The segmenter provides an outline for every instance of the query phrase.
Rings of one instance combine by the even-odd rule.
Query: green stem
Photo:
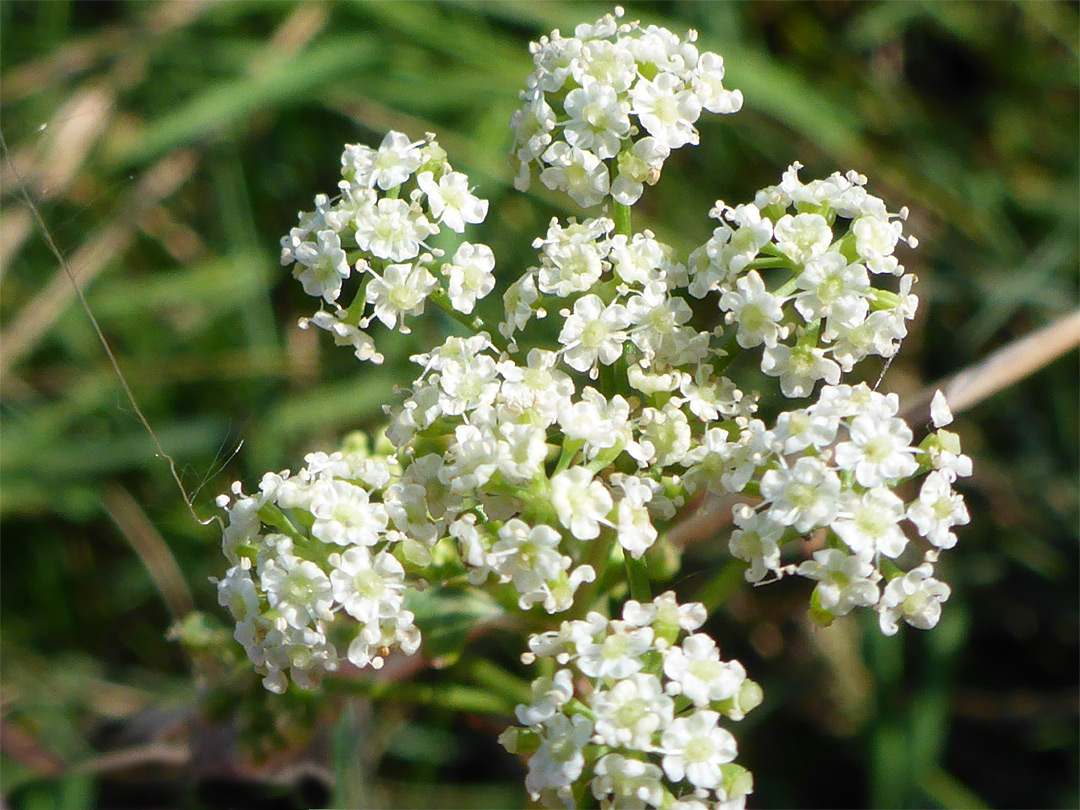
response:
[[[641,603],[648,603],[652,600],[646,561],[645,558],[635,559],[628,553],[624,553],[624,559],[630,590],[631,597]]]
[[[630,206],[621,204],[613,200],[613,217],[615,224],[615,233],[631,237],[633,233],[631,219],[631,210]]]
[[[787,268],[793,268],[792,262],[785,257],[774,257],[753,260],[746,265],[744,270],[757,269]]]

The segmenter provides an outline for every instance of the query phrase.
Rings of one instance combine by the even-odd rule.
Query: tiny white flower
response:
[[[838,364],[825,356],[823,349],[811,346],[797,344],[794,348],[779,344],[773,347],[766,346],[762,353],[761,369],[766,375],[779,377],[782,394],[791,398],[802,398],[810,395],[816,382],[823,379],[829,385],[837,385],[841,376],[841,370]]]
[[[722,82],[725,74],[723,59],[719,54],[707,52],[701,54],[693,80],[693,88],[704,109],[713,113],[728,114],[738,112],[744,103],[741,91],[724,89]]]
[[[515,587],[522,594],[536,590],[546,581],[554,578],[570,565],[570,557],[564,557],[559,550],[561,537],[558,531],[546,525],[531,527],[522,520],[514,518],[501,527],[498,533],[499,539],[492,548],[490,555],[490,565],[505,581],[512,580]]]
[[[296,266],[292,274],[301,282],[305,293],[314,296],[320,296],[330,303],[336,301],[340,294],[342,281],[350,276],[350,267],[338,235],[329,229],[317,233],[315,243],[305,241],[299,244],[295,251]]]
[[[420,251],[421,243],[430,235],[438,231],[422,214],[403,199],[382,198],[374,206],[357,217],[355,237],[359,248],[379,258],[401,263],[416,258]]]
[[[924,563],[904,575],[891,580],[885,588],[881,598],[879,622],[882,633],[891,637],[898,631],[897,620],[903,618],[905,622],[919,629],[929,629],[937,625],[941,612],[941,604],[949,598],[951,591],[949,586],[933,578],[933,567],[928,563]]]
[[[664,753],[662,762],[665,773],[674,783],[685,779],[696,788],[714,789],[722,784],[721,766],[734,760],[737,753],[736,741],[729,731],[718,726],[719,714],[713,711],[704,710],[696,712],[689,717],[676,718],[662,735],[661,748]]]
[[[473,195],[468,184],[468,176],[459,172],[448,172],[436,182],[432,172],[426,171],[417,175],[417,184],[427,197],[427,201],[434,218],[459,234],[464,232],[466,223],[475,224],[483,222],[488,212],[488,202]]]
[[[345,611],[364,624],[369,624],[394,617],[401,607],[404,593],[404,569],[395,557],[385,550],[379,552],[373,559],[368,548],[362,546],[347,549],[336,559],[332,556],[332,562],[335,566],[330,575],[334,598],[344,607]]]
[[[544,790],[568,787],[581,775],[584,765],[583,749],[592,736],[592,721],[580,714],[569,718],[562,714],[556,714],[543,726],[542,741],[539,748],[529,760],[525,784],[526,790],[531,794],[538,794]]]
[[[776,222],[773,231],[778,249],[795,263],[804,264],[810,259],[823,254],[829,247],[832,241],[832,231],[824,217],[815,213],[805,213],[794,215],[785,215]]]
[[[918,500],[911,504],[907,512],[907,517],[918,529],[920,535],[927,538],[935,547],[946,549],[951,548],[958,542],[955,533],[951,530],[954,525],[966,525],[970,520],[968,511],[961,495],[952,490],[950,479],[945,473],[936,470],[931,471],[923,483]]]
[[[768,292],[759,274],[753,270],[737,280],[734,290],[727,290],[720,297],[719,308],[728,313],[726,320],[737,324],[736,340],[742,348],[751,348],[763,343],[769,347],[775,347],[779,338],[784,337],[786,333],[780,322],[783,317],[783,299]]]
[[[385,357],[378,352],[373,339],[356,326],[347,323],[342,320],[343,312],[331,313],[325,310],[321,310],[309,318],[300,319],[298,326],[302,329],[306,329],[310,325],[314,325],[319,328],[330,332],[333,336],[335,345],[352,347],[358,360],[381,364]]]
[[[864,557],[871,557],[879,553],[894,559],[902,553],[908,541],[898,524],[904,516],[904,504],[894,493],[883,487],[877,487],[859,495],[850,491],[845,492],[841,501],[841,513],[831,526],[832,530],[845,542],[852,551]]]
[[[592,696],[591,705],[596,715],[595,731],[605,744],[614,747],[627,747],[648,751],[652,746],[654,733],[666,727],[673,718],[674,702],[663,690],[659,678],[654,675],[639,672],[616,683],[611,689],[598,691]]]
[[[608,513],[612,510],[613,502],[610,494],[602,482],[593,478],[592,474],[582,467],[572,467],[551,478],[551,503],[558,515],[561,524],[570,530],[575,537],[582,540],[590,540],[596,538],[599,534],[601,522],[606,522]]]
[[[793,525],[797,531],[805,533],[816,527],[830,524],[838,514],[841,483],[837,474],[814,457],[801,457],[791,469],[768,470],[762,476],[760,486],[762,496],[770,503],[767,515],[773,520],[784,525]]]
[[[686,88],[676,75],[662,72],[651,81],[642,76],[630,90],[632,110],[640,121],[643,128],[659,142],[670,149],[676,149],[687,144],[698,144],[699,136],[693,125],[700,116],[701,102],[694,92]]]
[[[541,181],[551,190],[565,191],[581,208],[588,208],[599,204],[608,195],[610,180],[606,164],[595,154],[579,147],[572,147],[561,141],[556,141],[544,152],[543,159],[549,166],[539,173]]]
[[[415,316],[423,314],[425,299],[437,287],[438,283],[425,266],[418,264],[390,264],[383,271],[381,275],[377,275],[372,271],[373,278],[368,282],[365,292],[366,302],[374,304],[374,316],[389,328],[394,328],[400,317],[402,320],[402,331],[407,331],[404,326],[404,316]]]
[[[670,680],[667,687],[668,694],[681,694],[689,698],[698,708],[707,706],[712,702],[724,701],[736,695],[746,678],[746,671],[738,661],[722,662],[714,640],[705,634],[693,634],[684,639],[680,646],[668,648],[664,660],[664,673]]]
[[[312,486],[312,495],[309,510],[316,519],[311,530],[313,536],[324,542],[340,545],[374,545],[388,525],[389,519],[384,506],[370,501],[367,491],[345,481],[328,479],[321,479]]]
[[[931,401],[931,419],[935,428],[945,427],[953,421],[953,416],[944,395],[941,390],[936,390]]]
[[[605,307],[603,301],[596,294],[589,294],[575,301],[573,312],[568,315],[559,336],[559,342],[564,348],[564,360],[573,369],[584,372],[594,368],[597,362],[610,366],[621,356],[626,335],[625,330],[631,322],[625,306],[614,303]]]
[[[586,77],[582,86],[570,91],[565,98],[564,107],[569,119],[565,125],[564,133],[568,144],[592,151],[601,159],[614,157],[621,149],[621,140],[630,132],[629,104],[619,99],[615,89],[604,83]]]
[[[654,630],[650,627],[635,628],[620,621],[613,621],[608,624],[608,632],[597,642],[591,637],[579,638],[576,643],[578,654],[577,664],[582,673],[591,678],[621,680],[641,671],[644,665],[641,657],[653,647]]]
[[[660,807],[663,801],[664,793],[661,769],[653,763],[615,753],[608,753],[599,759],[594,768],[594,777],[591,783],[591,788],[594,798],[601,800],[603,807]],[[615,797],[610,802],[604,801],[609,795]]]
[[[330,609],[333,603],[331,583],[325,573],[314,563],[292,555],[283,555],[266,561],[260,572],[260,587],[266,595],[270,607],[278,611],[290,627],[300,629],[319,619],[329,620],[333,617]]]
[[[855,607],[875,605],[878,601],[879,591],[875,580],[880,576],[870,561],[862,557],[847,554],[837,549],[821,549],[814,552],[813,559],[801,563],[798,569],[800,575],[818,581],[815,591],[822,608],[835,616],[844,616]]]
[[[422,142],[411,142],[406,134],[395,131],[391,131],[386,134],[377,151],[366,160],[357,161],[355,169],[355,182],[359,185],[369,187],[377,186],[384,191],[400,186],[418,169],[422,162],[422,155],[419,147]]]
[[[854,471],[857,482],[863,487],[877,487],[889,482],[910,477],[919,469],[914,457],[914,449],[909,446],[912,439],[911,430],[903,420],[898,418],[878,419],[861,414],[853,419],[849,429],[850,441],[838,444],[835,453],[836,464],[842,469]]]
[[[547,722],[573,697],[574,691],[571,671],[567,669],[559,669],[552,678],[540,677],[531,683],[532,699],[531,704],[520,704],[515,707],[515,715],[520,723],[525,726],[533,726]]]

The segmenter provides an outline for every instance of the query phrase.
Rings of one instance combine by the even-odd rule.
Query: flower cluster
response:
[[[737,740],[719,721],[739,721],[762,701],[762,692],[737,660],[722,661],[718,647],[708,635],[695,632],[707,616],[701,603],[679,605],[670,591],[649,603],[626,602],[620,620],[610,620],[595,611],[582,620],[563,622],[558,630],[530,637],[526,664],[541,658],[559,669],[532,682],[532,703],[515,708],[520,727],[510,727],[499,739],[509,751],[529,756],[526,789],[546,806],[578,806],[580,798],[573,790],[589,790],[602,807],[742,808],[754,784],[748,771],[735,763]]]
[[[749,582],[760,582],[768,575],[800,574],[817,582],[811,600],[811,615],[824,625],[860,606],[877,608],[882,632],[890,636],[897,631],[897,618],[924,629],[935,626],[950,588],[931,576],[940,551],[956,544],[953,526],[967,524],[969,517],[961,496],[951,488],[957,477],[971,474],[971,461],[960,453],[956,435],[942,429],[930,434],[919,447],[911,446],[912,430],[897,414],[899,401],[895,394],[882,395],[863,384],[824,387],[814,405],[780,414],[775,428],[767,431],[759,419],[748,423],[743,431],[742,470],[703,460],[703,483],[723,493],[750,489],[761,499],[754,505],[743,503],[734,507],[735,529],[728,544],[732,555],[750,564],[745,576]],[[905,574],[897,565],[909,542],[901,524],[906,519],[928,543],[920,564]],[[799,565],[781,565],[781,547],[788,541],[816,535],[823,545]],[[916,499],[907,505],[894,491],[896,484],[930,470]],[[939,391],[935,399],[934,424],[940,428],[952,419]],[[882,595],[878,583],[890,577]]]
[[[358,359],[379,363],[384,359],[365,330],[372,320],[407,333],[406,317],[423,315],[426,300],[467,315],[473,311],[477,300],[493,291],[494,254],[486,245],[462,242],[447,262],[443,250],[429,247],[426,240],[439,233],[442,225],[460,235],[468,225],[484,222],[489,204],[473,195],[467,175],[454,171],[433,134],[416,143],[400,132],[390,131],[376,150],[363,145],[347,145],[342,154],[339,193],[332,199],[323,194],[315,196],[315,211],[299,213],[299,224],[281,239],[281,265],[292,267],[305,292],[330,306],[301,321],[302,328],[312,325],[332,333],[337,344],[350,346]],[[346,307],[339,306],[345,283],[355,273],[360,283]]]
[[[232,565],[218,584],[219,602],[230,611],[237,624],[235,635],[271,692],[284,692],[288,674],[299,687],[312,688],[324,672],[336,670],[343,657],[358,667],[380,668],[390,649],[397,648],[410,655],[420,647],[420,635],[410,611],[404,609],[405,562],[426,562],[425,549],[391,526],[400,520],[400,505],[389,498],[391,470],[386,461],[361,452],[311,453],[305,459],[308,465],[293,476],[288,471],[263,475],[257,494],[245,495],[236,483],[232,498],[222,495],[218,501],[230,518],[223,537],[224,553]],[[347,645],[344,657],[338,649]]]
[[[907,332],[905,321],[914,317],[918,299],[910,292],[914,281],[893,254],[900,240],[915,248],[917,240],[903,236],[902,225],[908,210],[889,215],[884,202],[865,191],[866,178],[853,171],[802,184],[797,161],[784,174],[781,184],[760,190],[753,203],[730,207],[719,200],[710,215],[721,222],[710,239],[690,256],[690,294],[702,299],[711,291],[719,292],[719,308],[735,329],[734,340],[742,350],[762,346],[761,371],[778,379],[785,397],[808,397],[819,379],[833,386],[860,361],[869,356],[893,357]],[[897,289],[890,292],[875,281],[898,276]],[[775,276],[777,284],[765,284]]]
[[[540,167],[540,179],[547,188],[566,192],[580,207],[592,207],[610,197],[622,205],[633,205],[641,196],[644,184],[654,185],[671,150],[700,142],[695,124],[703,110],[713,113],[735,113],[743,106],[741,92],[723,88],[724,60],[713,52],[700,53],[694,44],[697,33],[691,30],[683,40],[665,28],[618,22],[624,11],[619,8],[592,24],[578,25],[572,38],[562,37],[558,29],[531,46],[535,67],[521,96],[523,104],[510,121],[515,135],[513,155],[520,168],[516,184],[520,191],[529,187],[532,163]]]
[[[383,360],[367,330],[373,321],[404,331],[430,300],[468,331],[411,358],[419,370],[398,406],[390,406],[381,452],[314,453],[298,473],[266,474],[252,496],[237,485],[219,501],[229,515],[223,546],[231,566],[217,587],[237,623],[236,636],[272,691],[311,685],[342,661],[378,668],[391,649],[411,654],[420,647],[423,611],[409,600],[428,584],[482,589],[504,610],[530,611],[530,621],[553,628],[553,615],[572,611],[556,630],[531,637],[527,659],[547,667],[503,742],[529,758],[528,790],[548,802],[582,802],[586,791],[604,807],[738,807],[753,783],[734,762],[736,742],[719,720],[738,720],[761,700],[760,689],[701,632],[704,608],[644,595],[677,552],[665,537],[680,508],[706,493],[737,500],[728,547],[753,584],[794,574],[814,581],[809,614],[824,625],[860,606],[877,612],[882,633],[895,634],[901,621],[923,630],[935,626],[950,588],[935,577],[935,566],[969,516],[954,483],[971,472],[940,392],[931,406],[933,429],[918,443],[896,396],[842,380],[865,359],[894,356],[918,304],[896,250],[917,241],[903,232],[906,209],[892,214],[855,171],[803,183],[797,162],[750,203],[731,207],[719,200],[709,215],[719,222],[708,242],[683,258],[648,231],[633,232],[629,209],[672,149],[697,142],[700,111],[735,112],[743,97],[722,87],[723,61],[663,29],[618,23],[621,10],[564,38],[554,32],[532,48],[536,65],[513,125],[524,181],[536,162],[543,182],[587,207],[613,198],[601,216],[551,223],[534,244],[539,258],[505,288],[502,320],[489,326],[473,314],[477,301],[494,290],[494,256],[487,246],[461,241],[450,257],[427,243],[443,227],[460,234],[488,212],[430,135],[419,141],[391,131],[377,148],[346,146],[337,197],[321,196],[282,242],[282,261],[324,308],[301,323],[325,329],[363,361]],[[766,389],[794,400],[766,423],[757,406]],[[628,593],[635,595],[614,622],[604,614]],[[337,304],[350,278],[360,279],[346,307]]]

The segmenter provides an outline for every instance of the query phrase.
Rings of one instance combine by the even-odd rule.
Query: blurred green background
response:
[[[20,193],[23,182],[76,273],[134,392],[205,519],[214,513],[213,498],[237,478],[252,486],[265,470],[296,467],[309,449],[331,449],[348,430],[378,426],[382,408],[413,375],[405,357],[453,327],[434,313],[412,337],[386,341],[387,365],[368,367],[294,324],[313,306],[277,263],[277,241],[316,192],[333,190],[343,142],[377,144],[386,129],[437,133],[456,168],[468,172],[494,213],[472,238],[492,245],[507,280],[533,261],[530,243],[551,216],[570,213],[542,189],[520,196],[510,184],[508,119],[531,66],[526,43],[553,28],[594,20],[612,7],[589,3],[84,3],[0,2],[0,115],[12,162],[0,173],[0,396],[2,712],[0,790],[8,807],[510,807],[524,804],[521,767],[493,742],[506,720],[408,704],[266,696],[245,667],[180,647],[165,631],[193,606],[220,617],[210,577],[224,570],[216,527],[197,525],[133,410]],[[884,384],[907,395],[1076,308],[1078,297],[1078,16],[1076,3],[628,3],[628,18],[700,31],[700,45],[725,56],[729,86],[744,90],[740,115],[702,118],[700,148],[678,151],[634,219],[683,251],[707,238],[711,203],[745,201],[798,158],[805,179],[856,167],[893,209],[908,204],[921,247],[904,261],[919,277],[919,318]],[[751,591],[734,585],[722,536],[689,550],[680,593],[722,603],[708,629],[766,688],[766,702],[740,729],[740,760],[756,773],[755,807],[1078,807],[1078,372],[1075,350],[960,416],[956,424],[976,471],[963,487],[973,518],[941,568],[955,591],[937,630],[883,639],[871,624],[850,620],[817,632],[803,618],[810,587],[801,581]],[[512,667],[514,639],[493,636],[481,650]],[[459,676],[450,670],[416,676],[441,685]]]

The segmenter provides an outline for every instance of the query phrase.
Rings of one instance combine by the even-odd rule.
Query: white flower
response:
[[[515,155],[522,164],[526,164],[540,156],[552,141],[551,133],[556,123],[554,111],[547,103],[542,93],[534,92],[528,96],[525,105],[514,112],[511,118],[510,125],[514,133]]]
[[[822,255],[829,247],[832,241],[832,231],[824,217],[815,213],[805,213],[794,215],[785,215],[776,222],[773,231],[778,250],[797,264],[804,264],[811,258]]]
[[[610,365],[621,356],[626,335],[624,331],[631,323],[625,306],[616,303],[605,307],[603,301],[596,294],[589,294],[575,301],[573,312],[567,316],[558,339],[564,350],[564,359],[571,368],[584,372],[594,367],[598,361],[605,365]]]
[[[683,631],[691,632],[701,627],[707,618],[705,607],[700,603],[678,604],[674,592],[668,591],[658,596],[650,603],[643,604],[631,599],[623,605],[623,622],[635,626],[652,626],[656,635],[655,642],[656,649],[664,649]]]
[[[935,546],[945,549],[952,548],[957,542],[956,534],[950,530],[954,525],[966,525],[970,520],[968,512],[961,495],[952,490],[950,479],[945,473],[936,470],[929,473],[922,486],[918,500],[910,505],[907,512],[907,517],[917,528],[921,536],[925,537]]]
[[[833,250],[807,260],[802,273],[796,279],[797,286],[803,291],[795,296],[795,308],[808,323],[826,317],[829,321],[828,332],[838,334],[841,329],[854,328],[865,320],[869,311],[869,304],[864,295],[871,285],[865,266],[851,263],[840,253]]]
[[[402,606],[404,590],[404,570],[400,562],[386,550],[380,551],[372,561],[370,550],[362,546],[348,549],[339,556],[331,555],[331,564],[335,566],[330,575],[334,598],[344,607],[345,611],[364,624],[369,624],[394,617]]]
[[[357,327],[343,321],[344,311],[333,313],[321,310],[309,318],[301,318],[298,325],[301,329],[305,329],[312,325],[330,332],[333,336],[335,345],[342,346],[351,346],[358,360],[381,364],[384,360],[384,356],[378,352],[373,339]]]
[[[823,379],[830,385],[838,384],[841,376],[841,370],[837,363],[824,356],[824,350],[809,345],[797,344],[793,349],[781,343],[773,347],[766,346],[762,353],[761,370],[768,375],[780,378],[781,390],[785,396],[792,398],[802,398],[810,394],[817,380]]]
[[[568,144],[592,151],[601,159],[612,158],[620,152],[622,138],[628,135],[630,129],[629,104],[620,101],[614,87],[587,77],[582,86],[568,92],[563,106],[569,118],[565,125],[564,133]]]
[[[734,557],[749,563],[750,567],[744,574],[746,581],[753,583],[761,581],[769,571],[776,571],[780,565],[780,552],[779,543],[784,533],[785,526],[773,520],[763,513],[757,513],[748,505],[743,504],[733,507],[735,521],[739,528],[732,532],[729,542],[729,550]]]
[[[372,271],[373,278],[369,281],[365,291],[366,302],[374,304],[374,316],[386,326],[394,329],[399,317],[419,315],[423,313],[425,299],[439,284],[424,265],[416,264],[390,264],[383,271],[381,277]],[[404,327],[402,322],[402,331],[407,331]]]
[[[562,714],[556,714],[543,726],[542,741],[538,750],[529,760],[525,784],[526,790],[531,794],[538,794],[544,790],[568,787],[581,775],[584,765],[583,749],[592,735],[592,721],[580,714],[569,718]]]
[[[689,453],[692,441],[690,424],[685,414],[670,402],[661,411],[651,408],[643,408],[640,422],[642,455],[647,461],[663,467],[683,462]]]
[[[657,530],[653,524],[644,502],[632,497],[625,497],[619,502],[616,528],[619,544],[635,559],[639,559],[655,542],[658,536]],[[651,499],[651,490],[648,497]]]
[[[737,324],[736,340],[742,348],[751,348],[763,343],[769,347],[775,347],[779,338],[786,336],[786,330],[779,325],[783,315],[783,299],[767,291],[759,274],[752,270],[746,275],[738,279],[734,290],[727,290],[720,297],[719,308],[728,313],[726,320]]]
[[[443,273],[449,276],[450,284],[447,293],[451,305],[459,312],[470,313],[476,305],[477,300],[483,298],[495,288],[495,255],[487,245],[475,245],[468,242],[462,242],[448,265],[443,265]]]
[[[606,522],[608,514],[613,506],[611,495],[601,481],[594,480],[592,474],[582,467],[573,467],[558,474],[551,479],[551,505],[555,508],[561,524],[570,530],[574,536],[584,541],[598,537],[600,522]]]
[[[634,142],[633,146],[620,152],[617,159],[618,174],[611,186],[611,195],[616,202],[625,205],[634,205],[643,193],[644,184],[655,184],[659,178],[663,163],[670,154],[670,149],[665,144],[649,135]],[[635,239],[642,235],[636,234]]]
[[[328,479],[321,479],[312,486],[312,495],[309,510],[315,518],[311,531],[313,536],[324,542],[345,546],[350,545],[372,546],[377,542],[388,524],[388,516],[383,504],[370,502],[367,491],[345,481]]]
[[[864,259],[872,273],[890,273],[898,275],[904,271],[892,254],[902,234],[902,223],[875,216],[861,216],[852,222],[851,231],[855,236],[855,248],[858,255]]]
[[[686,144],[698,144],[699,136],[693,125],[701,114],[701,102],[694,92],[686,88],[676,75],[662,72],[651,81],[642,76],[630,91],[632,109],[646,131],[669,149],[676,149]]]
[[[595,766],[591,788],[594,798],[602,801],[601,807],[620,808],[643,808],[647,806],[660,807],[663,801],[664,791],[661,781],[662,773],[659,767],[652,763],[633,758],[629,758],[617,753],[604,754]],[[603,801],[608,795],[613,795],[614,799],[608,803]]]
[[[254,582],[251,577],[250,570],[243,565],[236,565],[227,570],[225,577],[217,583],[219,604],[229,610],[234,619],[239,623],[254,615],[258,615],[259,611],[258,593]]]
[[[464,233],[466,223],[475,224],[483,222],[488,212],[488,201],[478,198],[470,192],[468,176],[459,172],[448,172],[436,182],[432,172],[426,171],[417,175],[417,185],[425,193],[433,217],[457,233]]]
[[[354,182],[363,187],[372,188],[376,186],[385,191],[400,186],[419,168],[422,162],[422,155],[419,147],[422,142],[411,142],[406,134],[391,130],[384,137],[376,153],[364,146],[347,147],[342,159],[343,167],[352,172]]]
[[[448,361],[443,368],[439,381],[440,386],[445,395],[440,404],[441,411],[448,415],[458,415],[492,403],[499,392],[498,369],[495,361],[487,355],[479,355],[462,361],[454,360]]]
[[[382,198],[371,208],[357,216],[355,238],[360,249],[369,252],[376,257],[402,263],[419,255],[421,242],[438,230],[430,224],[421,212],[402,199]]]
[[[904,575],[890,581],[883,592],[880,605],[879,624],[883,634],[890,636],[898,632],[897,620],[903,618],[905,622],[919,629],[929,629],[935,626],[940,618],[941,604],[949,598],[951,591],[949,586],[933,578],[933,567],[928,563],[924,563]]]
[[[567,669],[559,669],[552,678],[540,676],[531,683],[532,699],[530,704],[520,704],[515,707],[515,715],[520,723],[526,727],[546,723],[573,697],[574,691],[571,671]]]
[[[565,298],[575,292],[583,292],[589,290],[598,281],[607,265],[600,247],[596,241],[574,239],[566,242],[545,245],[544,256],[545,260],[537,276],[539,291]]]
[[[327,302],[333,303],[340,295],[342,281],[350,275],[350,268],[338,235],[329,229],[316,233],[316,243],[306,241],[299,244],[295,251],[295,259],[298,265],[292,273],[300,281],[306,294],[323,297]]]
[[[628,678],[643,668],[642,656],[653,647],[654,632],[651,627],[635,628],[620,621],[613,621],[607,624],[607,633],[597,642],[590,636],[577,639],[576,645],[579,656],[577,660],[578,669],[590,678],[620,680]]]
[[[561,537],[558,531],[546,525],[531,527],[522,520],[514,518],[501,527],[498,533],[499,539],[492,548],[489,565],[506,581],[511,580],[519,593],[524,594],[536,590],[546,581],[553,579],[562,571],[569,567],[571,560],[560,553],[559,548]]]
[[[912,438],[911,430],[903,420],[898,418],[878,419],[861,414],[853,419],[849,429],[850,441],[841,443],[836,447],[835,462],[841,469],[854,470],[856,481],[863,487],[878,487],[890,481],[908,478],[916,473],[918,465],[914,458],[914,449],[909,446]]]
[[[880,575],[869,560],[855,555],[849,555],[838,549],[821,549],[814,552],[813,559],[801,563],[798,569],[799,575],[819,581],[815,591],[821,608],[834,616],[844,616],[855,607],[873,605],[878,602],[879,593],[876,580]]]
[[[501,389],[501,394],[507,405],[517,412],[533,411],[545,426],[553,421],[562,403],[574,393],[573,381],[562,371],[555,368],[559,356],[553,352],[537,348],[529,349],[526,361],[527,365],[523,367],[508,360],[500,363],[499,370],[505,381]]]
[[[314,563],[292,555],[283,555],[266,561],[260,572],[260,587],[265,592],[270,607],[276,610],[289,626],[299,629],[307,627],[311,622],[319,619],[328,620],[332,618],[331,607],[333,603],[331,583],[324,572]]]
[[[400,610],[391,617],[375,623],[364,625],[350,644],[347,653],[348,660],[358,668],[370,666],[375,669],[380,669],[384,663],[384,658],[389,649],[398,648],[406,655],[411,655],[419,649],[422,640],[420,632],[413,623],[414,615],[406,610]]]
[[[935,428],[945,427],[953,421],[953,416],[944,395],[941,390],[936,390],[931,401],[931,419]]]
[[[664,660],[664,673],[670,680],[667,687],[668,694],[682,694],[691,700],[696,707],[704,707],[713,702],[724,701],[736,695],[746,678],[746,671],[738,661],[724,662],[720,660],[720,652],[712,638],[704,634],[694,634],[687,637],[680,646],[668,648]]]
[[[762,475],[760,487],[762,496],[771,503],[767,515],[773,520],[784,525],[793,525],[798,532],[805,533],[816,527],[830,524],[835,518],[839,509],[840,478],[816,458],[802,457],[789,469],[769,470]]]
[[[564,191],[582,208],[588,208],[599,204],[608,194],[610,182],[607,167],[599,157],[591,152],[578,147],[572,147],[561,141],[552,144],[544,154],[542,159],[550,165],[540,173],[540,178],[546,187],[553,190]]]
[[[728,114],[738,112],[744,103],[741,91],[724,89],[722,82],[725,74],[723,59],[719,54],[707,52],[700,56],[692,83],[694,91],[703,108],[713,113]]]
[[[900,498],[886,488],[876,487],[861,495],[848,491],[842,498],[840,516],[832,523],[831,528],[848,546],[852,551],[864,557],[871,557],[879,553],[894,559],[906,548],[907,539],[897,523],[904,517],[904,505]]]
[[[839,416],[818,410],[815,403],[814,408],[784,412],[779,415],[774,433],[777,440],[783,443],[783,453],[788,454],[800,452],[811,446],[823,449],[834,442],[839,425]]]
[[[543,475],[543,467],[548,449],[545,430],[538,425],[503,422],[497,429],[499,436],[497,448],[498,452],[498,468],[508,480],[522,482],[531,481]]]
[[[674,783],[685,779],[697,788],[714,789],[722,784],[721,766],[734,760],[737,753],[736,741],[729,731],[718,727],[719,713],[703,709],[688,717],[676,718],[664,732],[661,739],[661,748],[664,753],[662,762],[665,773]]]
[[[652,746],[654,733],[670,724],[673,717],[674,701],[664,693],[660,680],[654,675],[639,672],[618,682],[609,690],[598,691],[592,696],[591,705],[596,715],[595,731],[605,744],[614,748],[628,747],[640,750],[649,750]]]

